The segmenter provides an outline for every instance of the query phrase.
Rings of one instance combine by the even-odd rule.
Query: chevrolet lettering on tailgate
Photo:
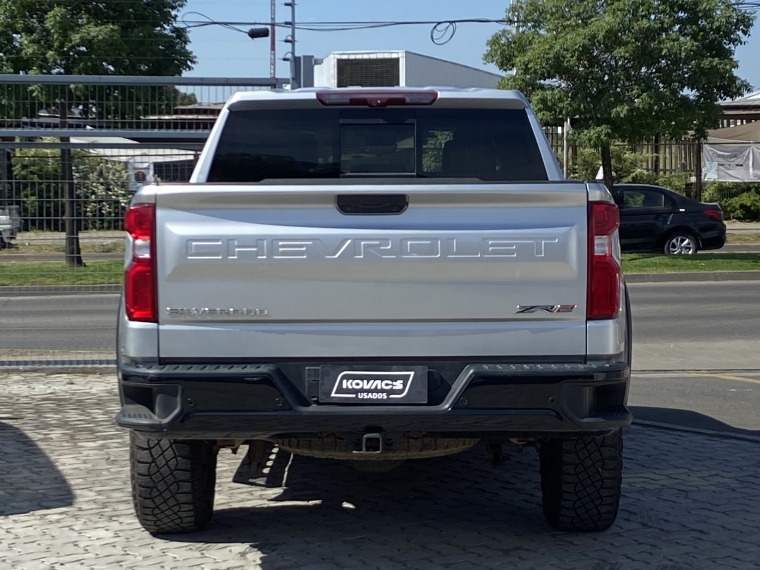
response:
[[[235,239],[191,239],[186,242],[186,259],[238,259],[247,261],[253,259],[322,259],[326,260],[347,258],[360,259],[426,259],[444,258],[449,259],[466,258],[543,258],[547,252],[547,248],[559,242],[558,238],[544,239],[519,239],[485,238],[477,240],[458,238],[408,238],[392,239],[388,238],[358,239],[349,238],[338,241],[315,239],[253,239],[249,240]]]

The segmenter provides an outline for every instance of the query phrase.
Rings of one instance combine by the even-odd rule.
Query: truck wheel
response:
[[[217,450],[211,441],[186,441],[149,438],[133,431],[130,435],[130,460],[133,503],[138,520],[150,534],[194,532],[204,528],[212,516],[215,490]]]
[[[547,521],[557,529],[572,531],[599,531],[608,529],[616,520],[621,492],[622,474],[622,432],[618,429],[614,433],[604,436],[585,436],[574,439],[555,439],[541,444],[539,449],[543,510]]]

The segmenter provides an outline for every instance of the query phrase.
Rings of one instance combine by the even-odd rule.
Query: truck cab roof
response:
[[[529,103],[519,91],[481,88],[459,88],[430,86],[422,88],[412,87],[391,87],[303,88],[294,90],[282,89],[238,92],[229,99],[226,105],[228,109],[236,109],[256,107],[274,102],[292,104],[298,102],[320,106],[321,98],[331,98],[336,99],[343,95],[368,98],[377,97],[396,97],[405,96],[418,97],[428,94],[432,95],[430,103],[419,103],[411,102],[406,105],[432,105],[450,107],[459,107],[464,103],[471,108],[497,108],[524,109],[529,107]]]

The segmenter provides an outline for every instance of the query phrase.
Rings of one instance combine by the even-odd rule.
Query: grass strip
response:
[[[85,261],[87,267],[66,267],[65,262],[6,262],[0,259],[0,286],[54,286],[116,284],[121,283],[123,276],[123,261]]]
[[[668,256],[657,254],[623,254],[623,272],[627,274],[634,273],[658,273],[691,272],[734,271],[760,270],[760,253],[707,253],[690,256]]]
[[[120,284],[123,278],[123,261],[113,261],[99,260],[86,262],[86,267],[66,267],[65,262],[16,262],[0,260],[0,286],[50,286]],[[760,253],[706,253],[693,256],[668,256],[653,254],[623,254],[623,272],[628,274],[633,273],[656,273],[760,270]]]

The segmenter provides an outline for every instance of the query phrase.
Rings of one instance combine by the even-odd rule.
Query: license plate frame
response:
[[[325,365],[320,367],[319,402],[364,405],[387,405],[426,404],[428,395],[428,368],[424,366],[351,366]]]

